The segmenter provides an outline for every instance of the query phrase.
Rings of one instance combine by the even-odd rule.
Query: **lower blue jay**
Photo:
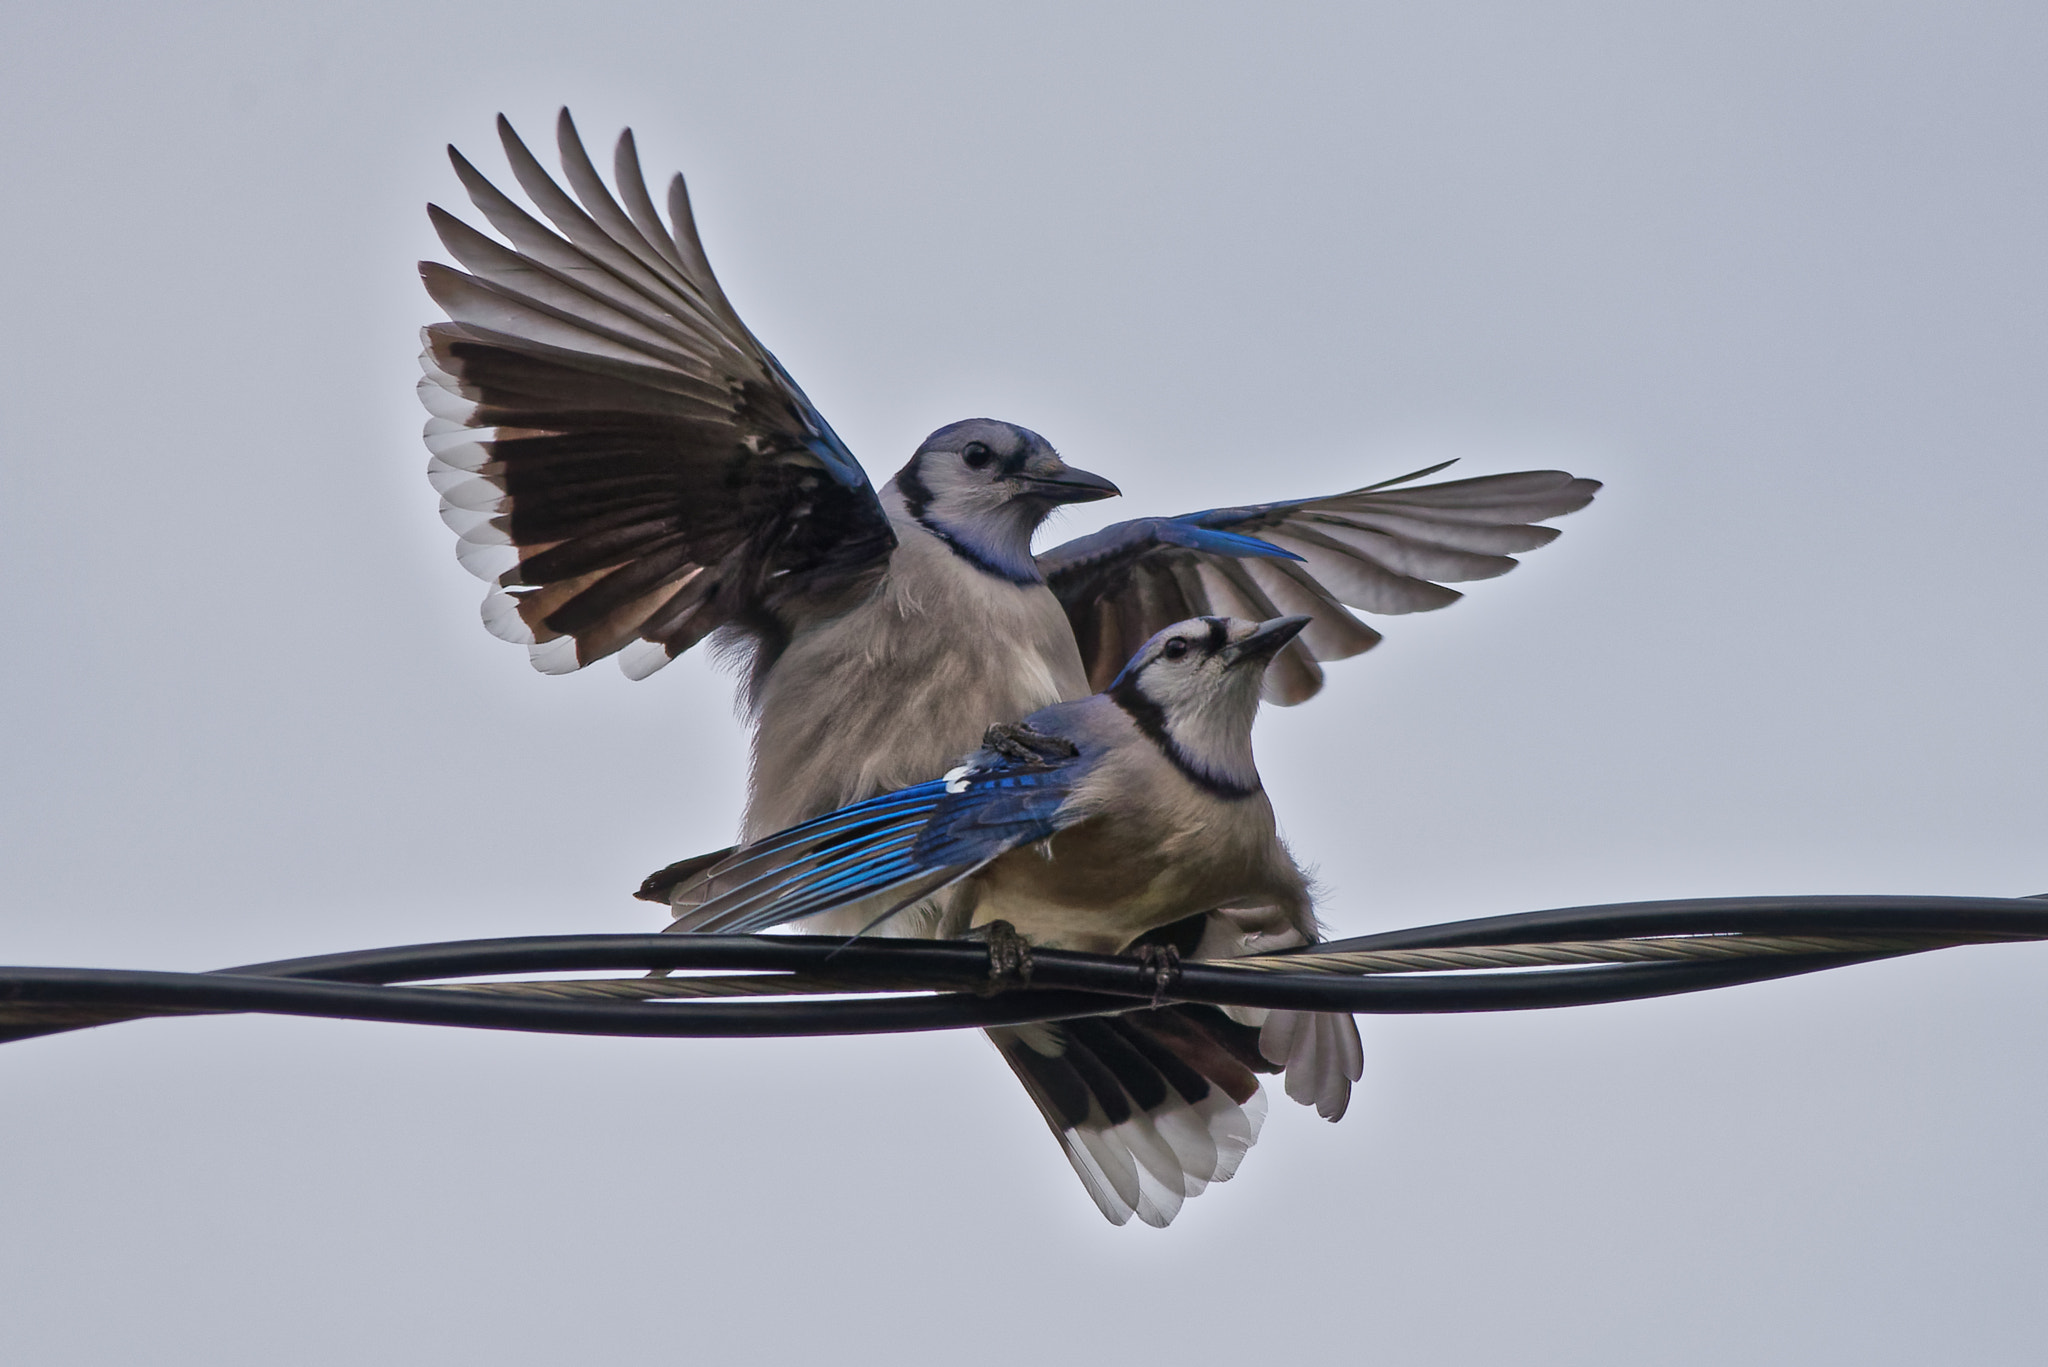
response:
[[[1039,710],[1015,725],[991,727],[987,745],[941,778],[876,797],[776,833],[719,860],[699,877],[677,930],[744,934],[838,910],[872,925],[936,899],[951,930],[984,929],[1032,945],[1108,954],[1122,953],[1147,935],[1224,908],[1268,908],[1307,942],[1318,937],[1309,883],[1283,845],[1254,763],[1251,734],[1263,677],[1274,656],[1309,624],[1297,615],[1256,624],[1211,616],[1175,624],[1146,642],[1104,693]],[[1061,1140],[1071,1162],[1107,1218],[1165,1225],[1187,1197],[1230,1175],[1256,1135],[1258,1048],[1217,1011],[1202,1019],[1177,1010],[990,1031]]]

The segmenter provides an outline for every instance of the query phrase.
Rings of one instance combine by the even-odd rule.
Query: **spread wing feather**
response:
[[[1444,469],[1441,465],[1364,488],[1326,497],[1203,511],[1177,518],[1128,521],[1051,549],[1037,558],[1039,567],[1068,614],[1094,687],[1105,687],[1125,660],[1159,629],[1190,616],[1221,614],[1263,621],[1277,615],[1308,614],[1313,623],[1276,658],[1265,679],[1266,700],[1284,705],[1302,702],[1322,687],[1321,662],[1354,656],[1377,644],[1381,635],[1346,609],[1389,615],[1438,609],[1462,596],[1445,584],[1497,577],[1516,565],[1513,556],[1555,540],[1558,530],[1538,524],[1587,506],[1600,485],[1561,471],[1531,471],[1420,485],[1412,482]]]
[[[872,588],[896,542],[866,475],[808,399],[738,318],[705,261],[680,176],[668,196],[672,228],[664,229],[643,181],[630,132],[621,136],[614,161],[615,197],[593,166],[565,109],[557,126],[565,192],[501,117],[498,130],[514,177],[543,218],[522,209],[451,148],[457,178],[502,242],[432,205],[429,218],[458,268],[422,262],[422,281],[450,320],[426,328],[420,394],[428,413],[429,473],[464,566],[492,584],[482,615],[493,634],[524,645],[543,672],[566,672],[617,652],[627,673],[642,678],[720,627],[734,628],[770,651],[805,614],[831,611]]]

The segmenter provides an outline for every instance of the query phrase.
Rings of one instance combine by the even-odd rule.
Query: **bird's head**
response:
[[[1220,617],[1194,618],[1163,629],[1146,643],[1111,684],[1108,693],[1184,769],[1225,789],[1248,792],[1260,786],[1251,753],[1251,734],[1267,664],[1311,621],[1306,616],[1290,616],[1259,623]]]
[[[1121,491],[1107,479],[1067,466],[1047,440],[1026,428],[990,419],[972,419],[945,426],[929,436],[893,481],[910,516],[991,571],[1026,582],[1039,579],[1029,551],[1032,535],[1054,509],[1062,505],[1114,497]]]

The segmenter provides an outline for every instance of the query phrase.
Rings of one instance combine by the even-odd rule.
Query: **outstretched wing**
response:
[[[422,262],[424,284],[452,321],[427,327],[420,394],[428,411],[429,472],[464,565],[493,586],[482,612],[492,633],[526,646],[540,671],[561,674],[621,650],[624,672],[643,678],[720,626],[738,627],[773,648],[789,620],[869,589],[896,541],[863,470],[788,375],[739,320],[711,272],[699,243],[680,175],[669,186],[671,231],[664,229],[645,188],[630,130],[619,138],[614,165],[616,200],[593,168],[565,109],[558,122],[558,147],[574,200],[544,170],[501,116],[497,128],[514,175],[553,230],[497,190],[451,146],[450,156],[472,202],[510,246],[429,205],[436,232],[463,269]]]
[[[1061,812],[1083,765],[1072,761],[991,762],[957,770],[945,777],[842,808],[744,847],[706,871],[691,898],[697,903],[669,929],[703,933],[750,933],[856,903],[875,901],[873,916],[879,920],[967,876],[1009,850],[1047,838],[1073,822]]]
[[[1036,561],[1069,616],[1093,687],[1104,688],[1140,645],[1165,626],[1196,615],[1227,615],[1258,621],[1301,613],[1314,620],[1266,671],[1266,700],[1288,706],[1313,696],[1323,684],[1319,662],[1350,657],[1377,645],[1381,636],[1344,607],[1392,615],[1440,608],[1462,596],[1444,584],[1496,577],[1515,567],[1513,555],[1555,540],[1558,530],[1537,524],[1587,506],[1600,484],[1559,471],[1529,471],[1424,485],[1410,483],[1446,467],[1440,466],[1329,497],[1204,511],[1175,518],[1128,521],[1050,549]],[[1291,555],[1250,554],[1202,539],[1220,533],[1265,543]]]

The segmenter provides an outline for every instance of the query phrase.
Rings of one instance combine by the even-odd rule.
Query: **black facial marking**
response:
[[[922,524],[924,520],[924,514],[934,495],[922,479],[921,469],[924,458],[923,453],[915,456],[895,478],[895,482],[904,499],[907,513]]]
[[[1136,679],[1141,670],[1131,672],[1116,682],[1107,695],[1131,717],[1134,723],[1172,765],[1194,785],[1215,796],[1228,800],[1248,798],[1261,790],[1259,782],[1246,785],[1216,775],[1197,765],[1173,740],[1168,731],[1164,709],[1139,690]]]
[[[1041,584],[1045,581],[1032,564],[1022,572],[994,563],[960,541],[926,515],[935,495],[922,476],[923,465],[932,452],[921,451],[895,476],[894,484],[904,500],[905,511],[918,523],[960,557],[986,573],[1016,584]],[[989,449],[984,444],[969,442],[968,446],[981,446],[985,452]]]
[[[1225,620],[1219,617],[1204,618],[1208,626],[1208,653],[1213,654],[1223,649],[1227,642],[1227,629]]]
[[[1033,564],[1028,571],[1016,571],[989,560],[930,520],[919,516],[918,523],[951,550],[954,554],[983,572],[1011,583],[1021,585],[1043,584],[1045,580]]]

